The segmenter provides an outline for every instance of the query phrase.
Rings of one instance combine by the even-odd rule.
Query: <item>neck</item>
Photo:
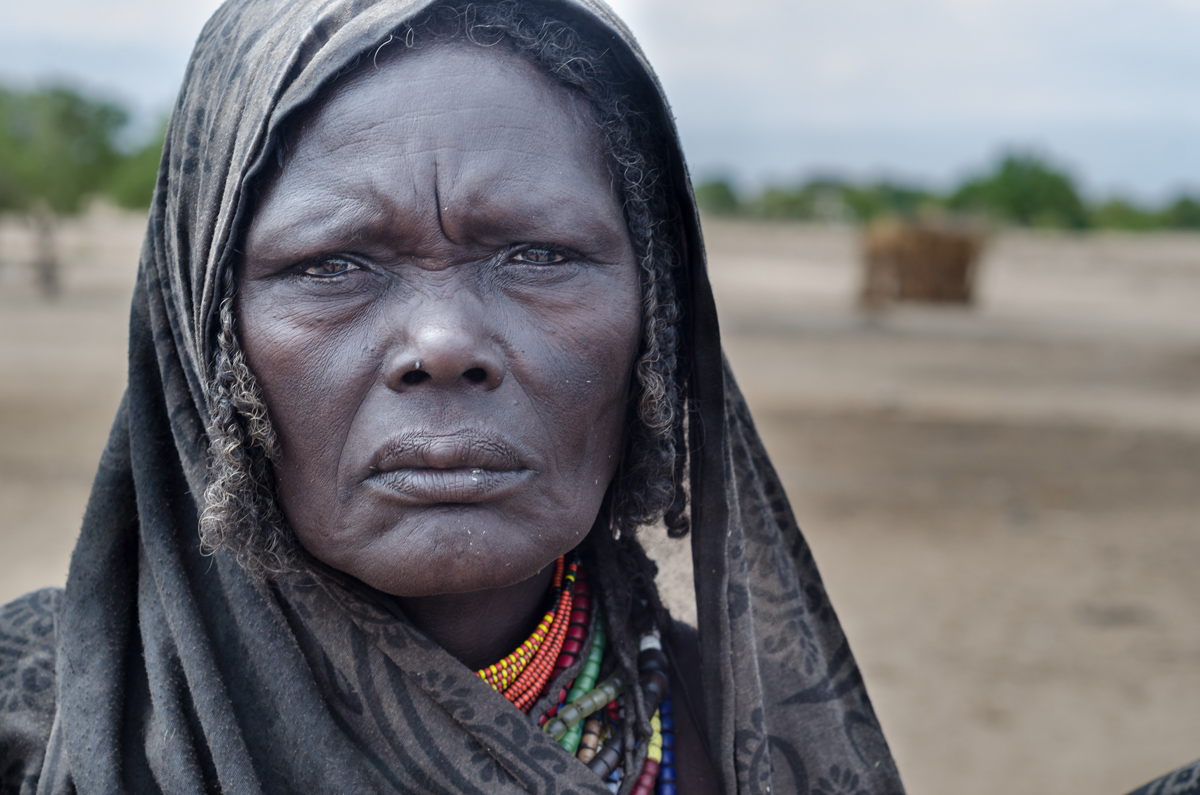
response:
[[[554,568],[553,563],[529,579],[508,587],[458,594],[450,594],[422,597],[398,597],[401,608],[410,621],[444,649],[472,670],[480,669],[498,661],[518,646],[532,633],[543,613],[543,600],[553,578]]]

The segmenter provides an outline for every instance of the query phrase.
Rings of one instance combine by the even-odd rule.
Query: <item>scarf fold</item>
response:
[[[201,555],[196,528],[205,484],[206,393],[213,359],[217,302],[248,207],[245,188],[261,170],[279,125],[341,69],[428,5],[430,0],[229,0],[200,34],[169,128],[131,311],[128,386],[97,475],[57,620],[57,697],[29,783],[39,793],[228,792],[606,793],[607,788],[500,695],[404,620],[335,581],[269,585],[252,580],[225,554]],[[628,29],[596,0],[545,0],[553,13],[599,32],[642,83],[648,108],[673,141],[666,158],[685,233],[683,344],[691,378],[688,397],[693,549],[703,688],[707,740],[726,793],[900,793],[901,785],[838,620],[722,352],[696,208],[670,111],[656,79]]]

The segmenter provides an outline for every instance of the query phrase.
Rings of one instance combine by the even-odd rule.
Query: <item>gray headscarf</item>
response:
[[[130,315],[129,385],[102,458],[65,592],[39,591],[0,612],[0,791],[25,793],[232,792],[606,793],[602,783],[499,695],[396,613],[334,577],[305,585],[265,584],[247,575],[228,554],[200,555],[196,528],[205,484],[207,408],[221,286],[247,212],[247,186],[261,169],[284,119],[310,101],[339,70],[429,5],[429,0],[230,0],[209,21],[198,40],[170,126]],[[703,687],[708,747],[725,792],[901,793],[898,775],[812,558],[721,352],[694,200],[666,99],[631,34],[607,7],[594,0],[548,0],[543,6],[573,25],[591,27],[646,85],[653,114],[672,143],[665,157],[684,228],[683,345],[689,371],[689,459],[692,531]]]

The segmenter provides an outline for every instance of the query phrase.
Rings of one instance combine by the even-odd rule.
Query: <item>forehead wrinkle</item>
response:
[[[501,228],[517,231],[550,223],[585,231],[609,230],[615,222],[624,230],[624,222],[602,144],[592,130],[586,129],[567,146],[561,137],[540,135],[541,129],[531,124],[513,129],[515,125],[498,125],[481,130],[475,140],[479,145],[466,148],[442,144],[431,150],[436,166],[436,195],[440,198],[439,213],[444,225],[462,223],[467,230],[483,221],[491,233]],[[612,212],[597,215],[595,203],[579,200],[578,185],[595,185],[612,200],[607,209]]]
[[[417,55],[418,74],[401,86],[376,72],[340,87],[317,113],[298,143],[294,166],[305,166],[296,182],[303,198],[293,209],[313,226],[329,228],[330,205],[338,206],[334,217],[352,222],[346,238],[377,232],[399,233],[396,243],[425,243],[433,236],[455,241],[467,238],[562,232],[565,227],[581,233],[611,232],[616,222],[627,232],[592,108],[514,55],[499,51],[500,71],[517,79],[500,81],[516,91],[459,91],[463,84],[496,83],[496,73],[467,70],[449,74],[422,69]],[[594,205],[578,196],[578,184],[599,185],[613,200],[607,211],[598,214]],[[339,178],[348,161],[360,160],[359,182],[349,184]],[[438,85],[439,91],[404,90],[422,83]],[[552,133],[564,123],[576,133],[565,136]],[[391,68],[405,68],[399,58]]]
[[[567,233],[573,238],[592,239],[616,231],[624,232],[623,219],[616,210],[616,202],[612,214],[597,214],[595,203],[579,201],[575,193],[565,188],[549,189],[545,184],[536,190],[523,190],[519,182],[512,179],[500,181],[480,177],[468,182],[461,182],[455,186],[452,196],[443,199],[443,225],[451,236],[466,236],[472,231],[485,238],[495,236],[514,238],[510,242],[551,242],[542,235],[558,238]]]
[[[441,210],[444,222],[460,222],[467,226],[481,222],[489,222],[515,231],[550,225],[561,232],[561,227],[573,227],[576,231],[608,229],[617,222],[624,231],[624,219],[601,151],[591,152],[585,147],[549,150],[545,145],[513,149],[507,140],[485,152],[472,150],[465,159],[458,149],[441,147],[438,151],[438,193],[442,197]],[[605,203],[605,212],[598,213],[593,190],[599,190],[612,200]],[[578,195],[580,185],[591,186],[587,197]]]

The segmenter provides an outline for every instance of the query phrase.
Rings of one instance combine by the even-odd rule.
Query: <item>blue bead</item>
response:
[[[674,731],[675,728],[673,718],[669,716],[660,716],[660,726],[662,731]]]
[[[673,765],[664,767],[660,766],[658,778],[658,782],[668,782],[673,783],[675,780],[675,773]]]
[[[674,745],[673,740],[673,735],[669,734],[663,734],[661,738],[662,740],[662,748],[667,749],[673,749]]]
[[[670,766],[674,764],[675,760],[673,750],[665,746],[663,746],[662,755],[660,763],[660,766]]]
[[[676,787],[674,783],[666,782],[658,783],[657,795],[677,795]]]

